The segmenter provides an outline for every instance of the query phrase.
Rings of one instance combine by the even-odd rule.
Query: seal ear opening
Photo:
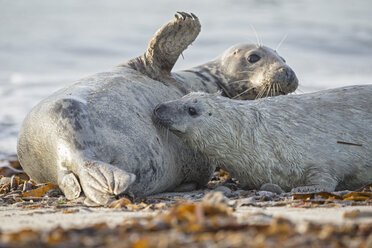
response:
[[[234,49],[233,55],[239,54],[238,53],[242,50],[240,49],[236,49],[235,51]]]

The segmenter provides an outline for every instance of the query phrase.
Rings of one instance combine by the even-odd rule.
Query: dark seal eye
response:
[[[262,58],[256,54],[252,54],[248,57],[248,61],[251,63],[254,63],[260,60]]]
[[[197,110],[196,112],[195,108],[191,107],[189,107],[188,110],[189,115],[193,116],[197,114]]]

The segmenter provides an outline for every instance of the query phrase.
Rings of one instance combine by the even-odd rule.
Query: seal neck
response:
[[[204,92],[213,93],[222,92],[222,95],[230,98],[234,96],[229,92],[227,87],[229,79],[223,73],[218,62],[214,61],[186,70],[180,71],[172,74],[173,78],[182,83],[188,92],[202,91]]]

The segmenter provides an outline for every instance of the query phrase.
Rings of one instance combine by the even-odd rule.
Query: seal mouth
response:
[[[155,122],[161,126],[162,128],[166,128],[167,129],[173,133],[178,136],[184,135],[186,133],[174,127],[174,122],[168,119],[163,119],[155,116]]]
[[[175,135],[180,136],[185,134],[186,133],[178,129],[172,128],[174,127],[169,127],[168,129],[175,134]]]
[[[173,123],[174,125],[173,121],[169,120],[170,119],[165,119],[161,118],[155,114],[154,117],[156,118],[154,118],[156,123],[160,124],[162,126],[167,128],[171,130]]]

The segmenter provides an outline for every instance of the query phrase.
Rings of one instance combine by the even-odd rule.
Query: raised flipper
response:
[[[175,20],[167,24],[157,31],[153,37],[150,42],[147,50],[145,54],[146,59],[151,65],[153,67],[165,74],[169,74],[174,65],[181,54],[196,38],[200,31],[201,27],[200,23],[197,17],[193,13],[189,14],[182,12],[177,12]],[[181,16],[180,18],[178,14]]]
[[[175,15],[175,20],[170,22],[159,29],[151,39],[146,52],[141,56],[128,62],[129,63],[123,64],[143,73],[156,80],[167,82],[169,79],[169,74],[181,53],[195,40],[200,31],[201,27],[199,20],[194,14],[188,14],[184,12],[177,12]]]
[[[108,201],[116,195],[122,193],[134,182],[136,177],[134,174],[126,172],[109,164],[99,161],[85,161],[82,166],[81,165],[76,173],[78,175],[81,185],[86,197],[85,204],[89,206],[105,205]]]

